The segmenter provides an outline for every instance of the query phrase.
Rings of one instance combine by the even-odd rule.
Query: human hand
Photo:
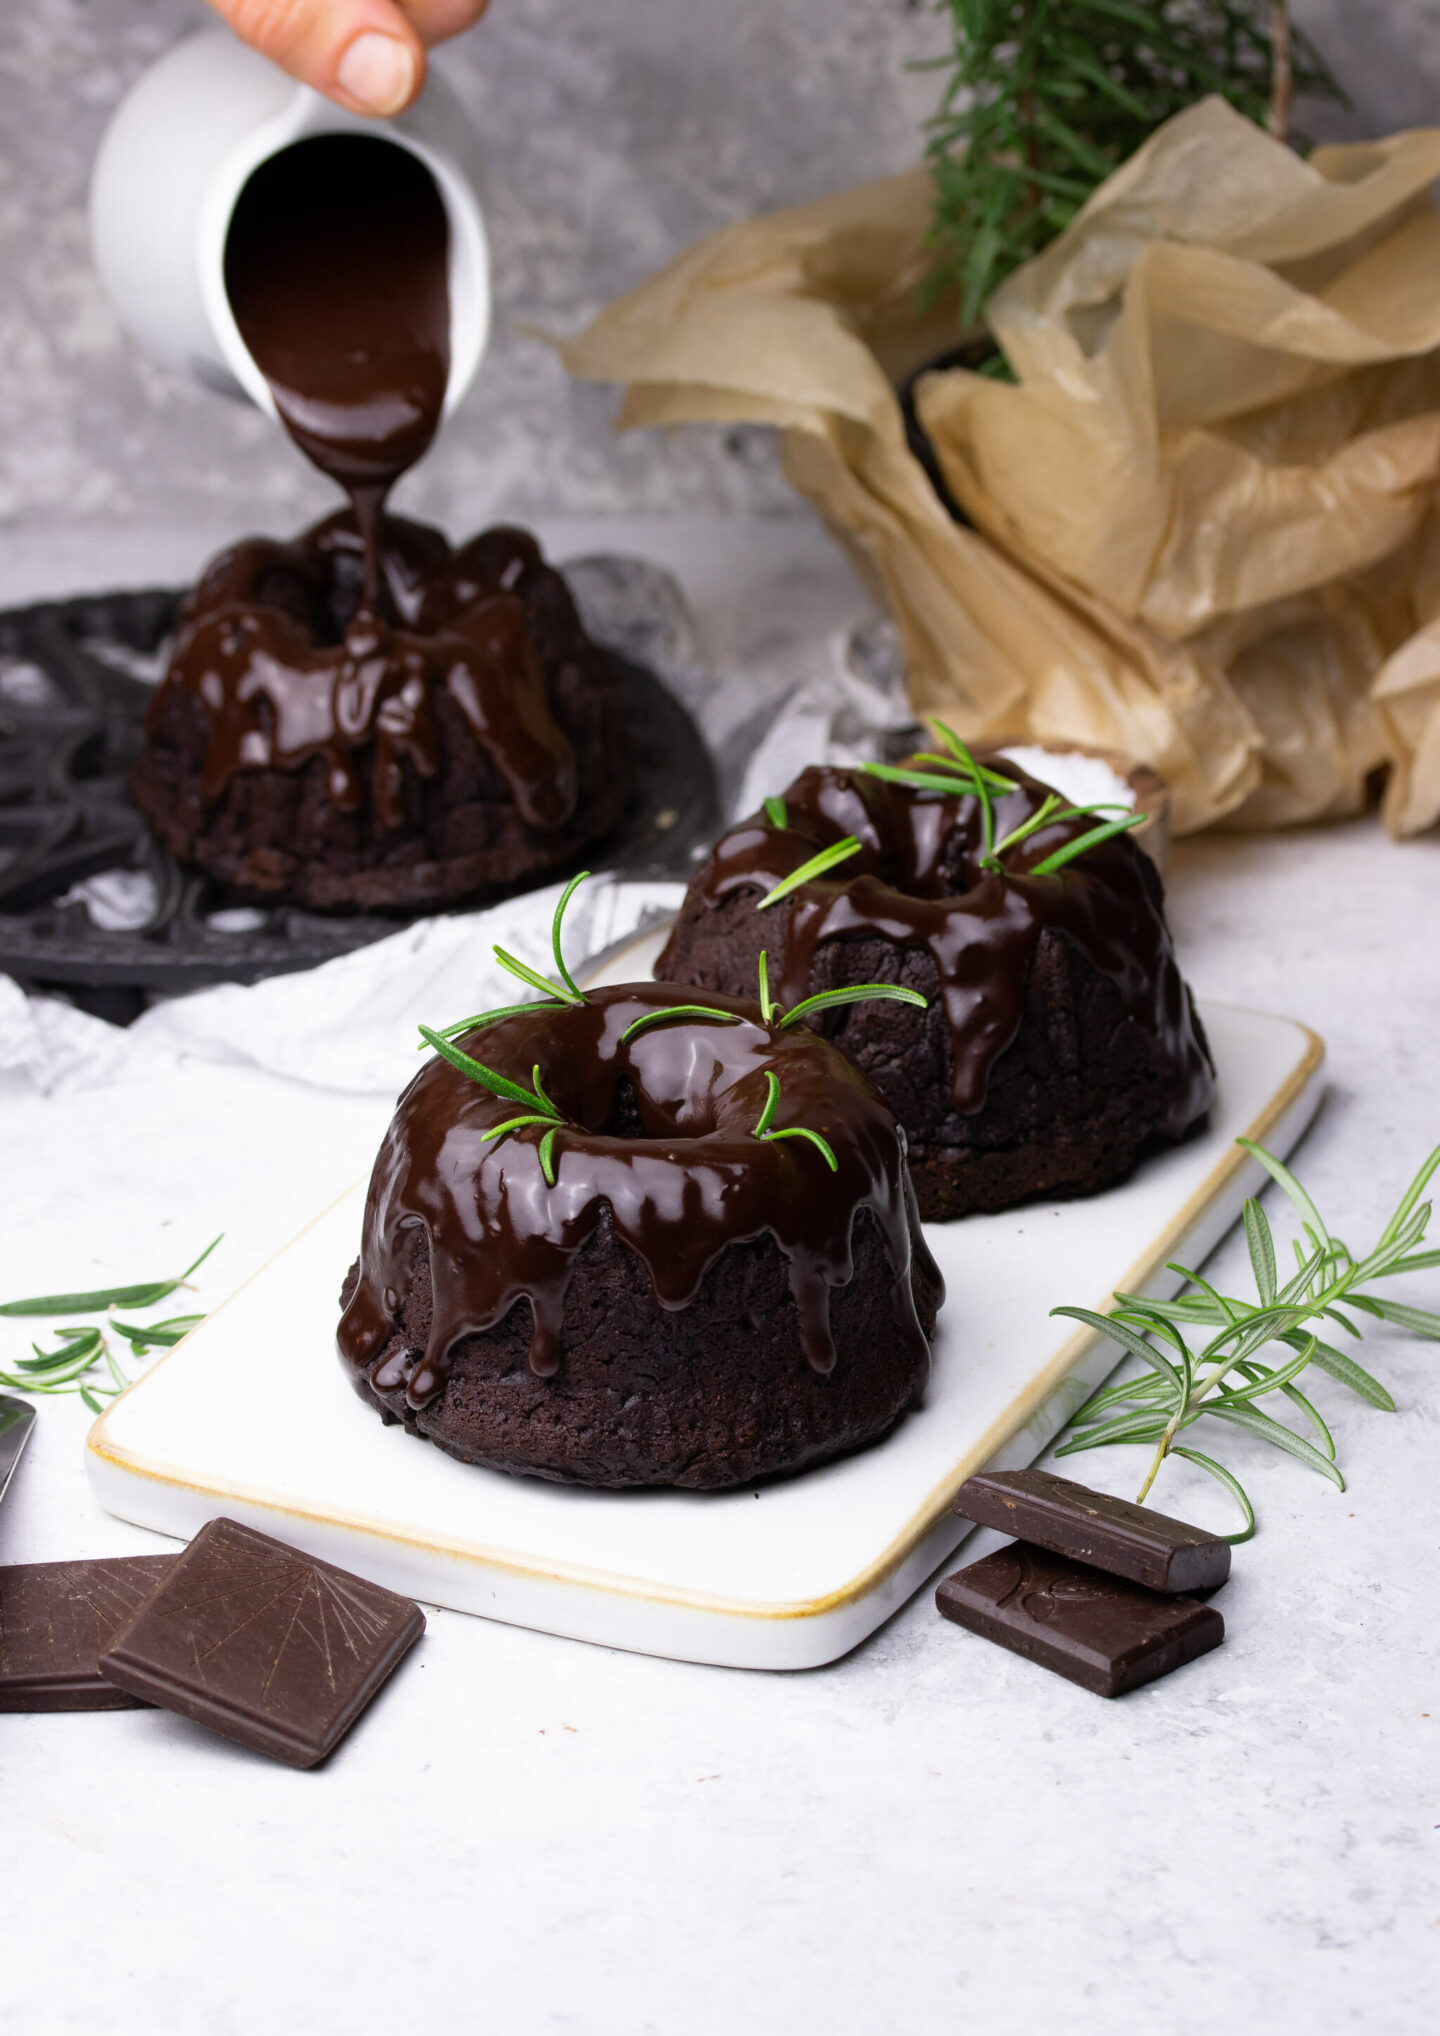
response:
[[[426,48],[456,35],[473,25],[484,12],[489,0],[210,0],[236,34],[295,77],[352,110],[384,118],[402,111],[418,94],[425,80]]]

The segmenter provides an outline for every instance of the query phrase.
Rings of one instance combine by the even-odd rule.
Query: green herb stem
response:
[[[1440,1341],[1440,1315],[1361,1290],[1369,1283],[1437,1256],[1413,1250],[1422,1241],[1432,1210],[1417,1199],[1440,1164],[1440,1146],[1432,1152],[1411,1183],[1372,1252],[1358,1259],[1329,1232],[1309,1195],[1286,1166],[1249,1139],[1236,1141],[1268,1172],[1296,1210],[1309,1250],[1296,1245],[1297,1271],[1280,1287],[1273,1234],[1261,1205],[1251,1197],[1244,1206],[1243,1225],[1257,1298],[1254,1302],[1223,1293],[1196,1272],[1175,1264],[1188,1290],[1165,1302],[1121,1292],[1110,1316],[1068,1305],[1051,1310],[1097,1330],[1145,1365],[1149,1375],[1104,1388],[1091,1397],[1074,1421],[1075,1432],[1056,1454],[1063,1455],[1111,1444],[1143,1445],[1154,1452],[1136,1499],[1144,1503],[1168,1455],[1182,1454],[1217,1478],[1247,1513],[1246,1537],[1254,1531],[1253,1509],[1233,1475],[1201,1452],[1181,1448],[1176,1438],[1204,1416],[1237,1426],[1307,1465],[1344,1490],[1333,1438],[1324,1418],[1296,1381],[1312,1366],[1376,1407],[1393,1412],[1393,1398],[1369,1372],[1306,1325],[1334,1319],[1356,1337],[1360,1331],[1337,1306],[1401,1325],[1412,1333]],[[1297,1409],[1318,1440],[1313,1443],[1259,1409],[1255,1402],[1277,1393]],[[1264,1365],[1256,1353],[1275,1342],[1292,1353],[1281,1365]],[[1216,1331],[1196,1355],[1184,1331],[1204,1326]]]
[[[756,910],[766,910],[808,882],[817,880],[858,852],[862,846],[859,839],[852,834],[819,851],[796,870],[776,884],[757,904]]]

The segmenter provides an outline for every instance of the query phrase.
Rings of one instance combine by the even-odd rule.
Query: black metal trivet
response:
[[[138,751],[154,673],[181,597],[175,590],[144,590],[83,597],[0,612],[0,968],[27,988],[59,992],[98,1015],[123,1023],[138,1015],[151,992],[174,993],[223,982],[247,983],[308,967],[376,941],[423,913],[328,915],[257,902],[184,867],[156,842],[124,791],[124,774]],[[634,784],[626,814],[611,837],[587,850],[583,863],[633,877],[685,877],[719,823],[715,771],[703,738],[688,711],[653,672],[613,649],[634,753]],[[95,923],[84,901],[61,902],[77,881],[116,869],[148,871],[155,889],[154,910],[136,930],[109,930]],[[553,869],[535,877],[532,888],[572,873]]]

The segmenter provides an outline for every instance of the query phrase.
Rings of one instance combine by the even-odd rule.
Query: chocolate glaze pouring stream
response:
[[[349,494],[365,544],[365,608],[375,610],[382,597],[379,534],[385,500],[396,480],[426,452],[438,426],[449,374],[448,224],[441,196],[428,169],[406,150],[369,136],[320,136],[282,151],[254,172],[237,203],[226,246],[225,283],[240,333],[269,385],[284,425],[306,456]]]
[[[441,762],[435,695],[444,689],[510,789],[525,824],[543,834],[565,826],[576,806],[574,746],[554,719],[522,583],[541,572],[538,550],[522,532],[454,552],[383,516],[391,487],[427,450],[439,424],[450,371],[447,213],[433,175],[410,151],[367,135],[327,135],[298,143],[262,164],[241,191],[226,243],[225,284],[240,333],[271,389],[282,421],[302,452],[349,495],[364,555],[358,607],[343,564],[354,541],[338,519],[296,545],[242,544],[216,562],[182,616],[169,681],[198,697],[207,719],[203,796],[213,806],[238,772],[325,762],[324,795],[333,809],[397,832],[405,823],[411,781],[434,778]]]

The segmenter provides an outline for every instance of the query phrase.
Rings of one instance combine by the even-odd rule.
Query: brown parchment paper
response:
[[[1173,786],[1175,826],[1276,826],[1358,810],[1370,772],[1388,765],[1384,817],[1398,834],[1440,819],[1440,226],[1430,186],[1440,173],[1440,129],[1297,156],[1215,99],[1171,120],[1096,193],[1068,233],[995,293],[988,319],[1019,377],[1014,385],[958,369],[921,375],[916,407],[970,528],[949,516],[907,444],[895,383],[955,342],[953,311],[918,312],[931,188],[923,170],[723,230],[606,310],[563,353],[574,374],[628,384],[620,425],[753,420],[779,426],[786,474],[820,509],[888,603],[902,637],[916,709],[945,713],[971,738],[1000,733],[1098,743],[1157,766]]]

